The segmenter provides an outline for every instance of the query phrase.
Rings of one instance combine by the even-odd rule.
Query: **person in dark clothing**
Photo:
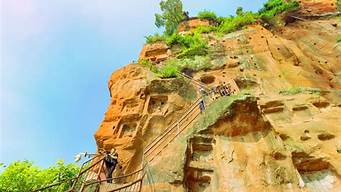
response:
[[[184,20],[188,20],[190,17],[189,16],[189,12],[188,11],[184,11],[183,14]]]
[[[205,105],[204,100],[201,100],[199,103],[199,108],[201,112],[202,113],[205,109]]]
[[[107,181],[108,183],[112,183],[112,174],[115,169],[115,168],[118,163],[118,155],[115,149],[112,149],[110,153],[107,153],[104,159],[104,160],[106,167],[106,172],[107,170],[106,175]]]

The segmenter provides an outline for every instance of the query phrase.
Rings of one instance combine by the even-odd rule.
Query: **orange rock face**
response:
[[[183,109],[189,105],[191,101],[191,96],[184,95],[184,90],[195,96],[196,91],[192,86],[185,82],[177,79],[161,80],[157,80],[154,74],[137,64],[130,64],[113,73],[109,81],[108,86],[110,91],[111,99],[108,109],[100,126],[96,132],[95,137],[97,144],[99,150],[104,150],[109,151],[113,148],[117,149],[119,154],[120,164],[123,167],[122,170],[117,170],[117,174],[122,174],[125,172],[134,171],[141,163],[141,153],[144,145],[148,143],[153,138],[160,133],[180,115]]]
[[[321,14],[335,12],[337,9],[337,0],[299,0],[301,8],[300,13],[303,14]]]
[[[207,19],[192,18],[188,20],[186,20],[180,23],[178,27],[178,31],[179,33],[188,31],[192,31],[196,28],[200,26],[207,26],[214,25],[214,22]]]
[[[171,53],[171,52],[166,44],[162,42],[155,42],[157,43],[150,44],[146,44],[143,48],[140,54],[139,59],[142,60],[148,60],[153,62],[158,63],[165,60],[170,57]]]
[[[143,187],[144,191],[275,191],[341,191],[341,92],[341,47],[337,40],[341,33],[341,24],[339,18],[324,18],[316,20],[297,21],[271,31],[259,25],[251,25],[246,29],[215,38],[212,34],[208,42],[213,51],[210,56],[211,69],[192,73],[193,79],[209,89],[225,83],[230,84],[236,92],[249,92],[250,96],[235,95],[212,101],[212,105],[206,106],[207,110],[195,117],[185,118],[186,111],[200,94],[192,81],[181,78],[161,79],[140,65],[131,64],[113,73],[108,84],[112,98],[103,121],[95,135],[98,148],[108,150],[114,147],[118,150],[121,169],[115,170],[115,175],[121,175],[137,170],[144,159],[143,152],[151,141],[180,119],[191,121],[186,129],[175,137],[170,143],[162,144],[163,148],[152,161],[148,162],[148,178],[150,182],[145,182]],[[141,54],[141,58],[156,58],[160,55],[165,55],[168,49],[164,44],[146,45]],[[315,14],[328,12],[332,9],[326,5],[323,11],[322,6],[315,1],[309,1],[321,7],[311,12]],[[162,60],[154,59],[162,64]],[[328,1],[317,1],[324,3]]]

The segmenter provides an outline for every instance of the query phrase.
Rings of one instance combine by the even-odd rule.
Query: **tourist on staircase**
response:
[[[118,155],[115,149],[116,148],[113,148],[110,153],[106,153],[105,156],[104,160],[106,168],[106,178],[108,183],[112,183],[112,174],[115,169],[115,168],[118,163]]]
[[[201,112],[202,113],[205,109],[205,103],[203,99],[199,102],[199,108]]]

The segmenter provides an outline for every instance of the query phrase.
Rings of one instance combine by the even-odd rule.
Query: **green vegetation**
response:
[[[341,36],[340,34],[337,38],[336,42],[339,43],[341,42]]]
[[[168,64],[164,65],[158,72],[158,75],[162,78],[168,78],[177,77],[177,74],[178,70],[176,66]]]
[[[277,15],[284,12],[293,11],[298,9],[299,8],[299,4],[297,1],[293,0],[283,1],[285,0],[267,0],[269,1],[265,3],[263,8],[259,11],[259,15],[262,20],[267,22],[274,18]]]
[[[258,15],[251,12],[243,12],[243,11],[240,7],[236,12],[237,15],[235,16],[231,16],[224,18],[222,23],[218,26],[217,31],[220,33],[228,33],[236,31],[241,29],[245,26],[253,23],[258,20]]]
[[[178,57],[192,57],[198,55],[206,55],[208,51],[207,42],[207,41],[202,38],[200,33],[196,33],[190,34],[181,35],[176,33],[171,34],[173,35],[162,35],[156,34],[152,36],[146,36],[146,39],[147,43],[154,43],[159,41],[163,41],[164,42],[169,46],[179,46],[181,50],[177,53]]]
[[[60,181],[65,179],[69,179],[75,177],[79,170],[78,166],[74,164],[65,165],[63,161],[58,161],[56,165],[50,167],[45,169],[41,169],[38,167],[33,165],[33,163],[28,161],[17,161],[12,163],[7,167],[4,170],[0,175],[0,192],[29,192],[35,189],[37,189],[52,183],[56,183]],[[68,183],[66,183],[61,185],[54,188],[53,191],[61,192],[66,190],[72,186]]]
[[[244,100],[250,97],[249,93],[245,92],[241,92],[241,93],[227,97],[222,97],[213,102],[212,104],[207,107],[206,111],[199,116],[198,119],[193,126],[193,129],[199,132],[214,124],[219,118],[226,114],[230,113],[230,106],[235,102],[238,100]]]
[[[163,78],[176,77],[177,72],[185,68],[189,68],[195,71],[207,69],[211,66],[210,62],[203,62],[201,58],[207,58],[213,55],[209,50],[207,36],[203,36],[203,34],[212,32],[219,36],[242,29],[246,26],[261,20],[267,23],[271,23],[272,20],[276,20],[275,17],[284,12],[292,11],[297,9],[299,5],[296,1],[292,0],[287,1],[283,0],[268,0],[257,14],[249,11],[244,12],[242,7],[237,8],[235,16],[219,17],[213,12],[205,10],[198,13],[198,18],[204,19],[208,19],[216,21],[218,25],[208,26],[201,26],[196,28],[193,33],[181,34],[176,33],[177,27],[178,25],[184,17],[182,9],[182,4],[180,0],[163,0],[160,4],[162,15],[156,13],[156,26],[158,27],[165,26],[165,31],[162,35],[158,34],[146,36],[146,43],[165,42],[170,47],[173,53],[175,53],[175,58],[169,60],[163,63],[163,67],[159,68],[153,67],[151,63],[141,63]]]
[[[200,11],[198,14],[198,18],[203,19],[208,19],[213,20],[217,22],[221,21],[220,20],[220,18],[214,13],[216,12],[211,11],[203,10],[205,11]]]
[[[312,88],[296,87],[291,87],[293,88],[286,89],[279,92],[280,94],[285,95],[294,95],[302,93],[311,94],[315,94],[319,95],[321,92],[321,90],[317,88]]]
[[[341,0],[337,0],[337,8],[340,12],[341,10]]]
[[[180,51],[178,54],[178,58],[185,57],[192,57],[198,55],[206,55],[208,51],[207,42],[201,36],[201,34],[197,33],[181,35],[174,33],[174,34],[166,38],[166,41],[167,45],[171,46],[176,45],[180,46]]]
[[[158,27],[165,27],[165,34],[170,35],[171,35],[175,32],[176,32],[178,25],[182,20],[184,18],[181,0],[163,0],[160,2],[160,6],[162,13],[163,14],[155,14],[155,25]]]
[[[146,43],[150,44],[158,42],[166,41],[166,37],[168,37],[164,35],[160,35],[159,33],[155,33],[157,34],[146,36],[145,35]]]
[[[244,12],[242,7],[238,7],[236,11],[236,16],[218,17],[213,11],[209,11],[205,10],[198,13],[198,18],[203,19],[210,19],[215,21],[219,24],[218,26],[200,27],[196,31],[200,33],[214,32],[225,33],[229,33],[241,29],[245,26],[253,23],[260,19],[267,23],[271,21],[275,16],[280,14],[284,12],[294,11],[299,8],[299,3],[294,0],[268,0],[264,5],[262,9],[260,9],[258,13],[253,13],[249,11]],[[172,36],[176,31],[178,25],[183,18],[182,4],[180,0],[165,0],[160,3],[161,10],[164,11],[162,15],[156,13],[156,23],[155,21],[157,27],[165,26],[166,28],[164,35],[155,34],[155,35],[146,37],[147,43],[151,43],[159,41],[165,41],[169,38],[166,36]]]
[[[177,77],[177,73],[183,70],[184,69],[190,69],[194,71],[197,71],[209,69],[212,67],[209,57],[205,56],[193,56],[195,57],[187,58],[176,58],[168,60],[165,63],[162,67],[158,68],[149,61],[148,60],[144,60],[140,61],[140,64],[144,66],[161,78],[168,78]]]
[[[185,99],[191,101],[197,98],[197,91],[195,87],[190,83],[188,81],[190,80],[183,78],[177,78],[171,79],[164,81],[166,80],[155,79],[151,81],[148,87],[148,91],[155,93],[162,94],[173,92],[178,92],[179,95]]]
[[[210,61],[209,57],[205,56],[196,56],[192,58],[175,59],[171,59],[167,61],[166,60],[165,67],[169,66],[168,67],[168,68],[171,67],[175,68],[177,71],[181,71],[184,69],[190,69],[194,71],[198,71],[208,69],[212,67],[211,63],[210,65]]]
[[[154,73],[158,73],[158,68],[154,65],[153,64],[153,63],[148,60],[140,60],[139,63],[140,64],[145,67],[149,69],[150,71]]]

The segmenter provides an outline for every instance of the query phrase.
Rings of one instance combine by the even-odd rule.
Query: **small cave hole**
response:
[[[335,136],[335,135],[328,133],[323,133],[318,135],[318,139],[322,141],[330,140],[336,137]]]
[[[214,82],[215,81],[215,77],[211,75],[206,75],[201,77],[200,76],[200,81],[205,84],[210,84]]]

